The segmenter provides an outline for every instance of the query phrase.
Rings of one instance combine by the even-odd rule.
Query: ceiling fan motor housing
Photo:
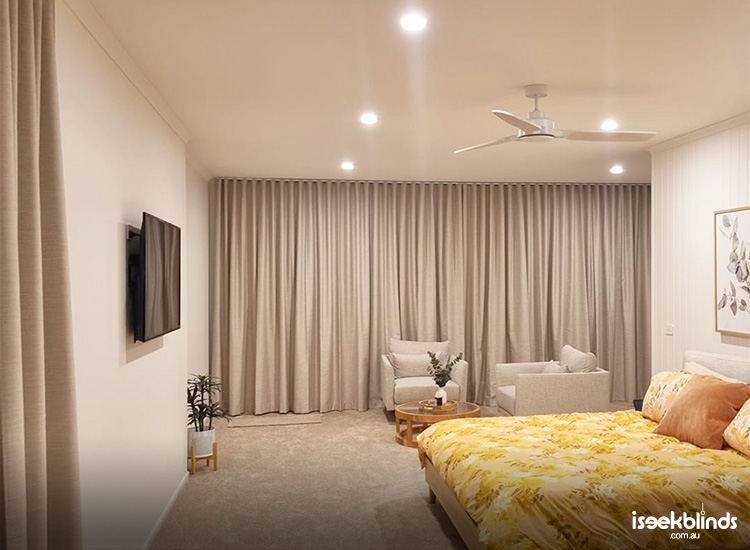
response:
[[[555,138],[554,129],[555,125],[553,120],[547,118],[546,113],[536,109],[528,114],[528,120],[540,127],[540,130],[536,132],[526,133],[522,131],[519,131],[519,139],[531,142],[545,142],[553,140]]]

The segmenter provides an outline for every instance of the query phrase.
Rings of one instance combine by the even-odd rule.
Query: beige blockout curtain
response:
[[[601,366],[612,372],[612,399],[623,400],[644,394],[650,372],[650,188],[646,185],[542,184],[496,184],[217,179],[211,184],[211,372],[221,379],[230,414],[367,408],[379,401],[379,359],[391,335],[414,340],[450,340],[452,353],[463,351],[470,365],[468,397],[489,404],[494,393],[491,367],[498,362],[554,359],[565,343],[597,353]]]
[[[66,232],[57,97],[53,0],[0,0],[0,449],[0,548],[75,548],[81,546],[80,501],[78,479],[78,457]]]

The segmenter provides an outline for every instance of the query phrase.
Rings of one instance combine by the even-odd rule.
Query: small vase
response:
[[[446,405],[447,401],[447,394],[443,387],[439,387],[435,395],[435,399],[438,406]]]

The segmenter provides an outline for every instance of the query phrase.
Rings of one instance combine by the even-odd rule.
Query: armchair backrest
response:
[[[408,355],[426,354],[429,351],[439,354],[447,354],[449,351],[449,341],[439,342],[425,342],[402,340],[392,337],[389,340],[389,353]]]

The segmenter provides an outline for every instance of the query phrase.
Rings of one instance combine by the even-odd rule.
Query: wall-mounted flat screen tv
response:
[[[134,228],[130,231],[129,258],[129,274],[131,293],[131,317],[135,340],[144,342],[158,337],[180,328],[180,273],[181,257],[180,228],[153,215],[144,212],[140,231]]]

